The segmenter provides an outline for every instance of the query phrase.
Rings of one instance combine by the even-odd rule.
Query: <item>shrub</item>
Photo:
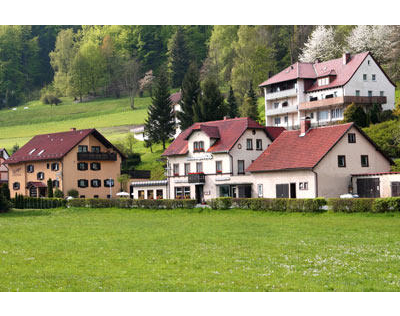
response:
[[[48,105],[48,104],[53,105],[53,104],[57,106],[59,104],[63,102],[53,94],[47,93],[43,95],[42,95],[41,99],[40,99],[42,103]]]
[[[190,209],[194,208],[196,204],[196,200],[189,200],[185,199],[181,200],[149,200],[145,199],[141,200],[125,199],[73,199],[68,201],[68,206],[73,207],[79,207],[102,208],[133,208],[133,207],[149,209],[166,209],[185,208]]]
[[[330,198],[332,199],[328,199],[328,204],[333,212],[344,212],[348,213],[359,212],[372,212],[373,208],[373,204],[375,199],[371,198],[362,198],[350,199]]]
[[[398,197],[391,197],[389,198],[378,198],[374,200],[373,204],[372,211],[376,213],[391,212],[389,211],[395,212],[399,212],[400,210],[400,198]]]
[[[208,203],[212,209],[217,210],[217,209],[222,210],[230,209],[231,208],[233,199],[230,197],[218,197],[220,198],[211,199]]]
[[[12,201],[15,208],[20,209],[48,209],[61,207],[65,207],[67,202],[63,199],[55,198],[42,198],[26,197],[22,195],[16,195],[16,196]]]
[[[79,192],[75,189],[71,189],[67,192],[67,196],[73,197],[74,198],[78,198],[79,196]]]
[[[0,213],[6,212],[9,211],[12,206],[9,200],[0,192]]]
[[[3,194],[4,198],[9,201],[11,199],[10,195],[10,191],[8,185],[9,184],[4,183],[1,188],[0,190],[0,194]]]
[[[57,188],[54,192],[54,197],[57,198],[64,198],[64,195],[62,191],[58,189]]]

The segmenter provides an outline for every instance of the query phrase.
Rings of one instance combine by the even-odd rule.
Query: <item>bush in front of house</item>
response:
[[[335,198],[331,198],[329,199],[328,200],[328,205],[330,209],[334,212],[356,213],[357,212],[372,212],[373,210],[374,198],[363,198],[347,199]]]
[[[16,195],[14,199],[11,200],[12,203],[15,209],[49,209],[54,208],[65,207],[67,202],[66,200],[58,198],[40,198],[28,197],[21,195]]]
[[[6,212],[10,210],[12,206],[11,202],[4,196],[2,192],[0,192],[0,213],[2,213]]]
[[[62,191],[58,189],[57,188],[54,192],[54,197],[57,198],[64,198],[64,195]]]
[[[130,199],[72,199],[68,201],[68,206],[73,207],[105,208],[134,208],[157,209],[174,209],[178,208],[193,209],[197,204],[195,200],[183,199],[178,200],[170,199],[140,199],[136,200]]]
[[[373,203],[372,210],[374,213],[395,212],[399,212],[400,210],[400,197],[391,197],[389,198],[376,198]]]
[[[67,196],[69,196],[74,198],[78,198],[79,196],[79,192],[75,189],[70,189],[69,191],[68,189]]]

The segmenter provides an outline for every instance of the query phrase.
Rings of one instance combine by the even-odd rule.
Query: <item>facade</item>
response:
[[[384,154],[368,137],[362,130],[352,123],[312,128],[310,120],[302,120],[301,129],[283,132],[248,169],[253,177],[253,182],[256,187],[260,197],[273,198],[292,198],[339,197],[344,194],[356,192],[353,181],[353,174],[385,172],[389,172],[393,161]]]
[[[309,117],[313,126],[322,126],[331,124],[343,119],[343,114],[345,107],[353,102],[367,108],[375,104],[381,105],[383,110],[393,110],[395,105],[395,86],[380,66],[369,52],[352,55],[346,53],[340,58],[324,62],[307,63],[297,62],[259,85],[264,90],[266,123],[267,126],[280,126],[289,129],[299,129],[301,118]]]
[[[9,169],[9,186],[12,196],[19,194],[34,197],[42,197],[47,196],[47,181],[51,178],[54,187],[60,190],[66,195],[69,190],[74,189],[78,190],[80,198],[108,198],[115,197],[120,188],[117,179],[120,175],[121,165],[123,155],[106,139],[96,129],[76,130],[71,128],[71,131],[51,134],[40,135],[36,136],[14,154],[6,161]]]
[[[189,198],[196,199],[199,203],[205,200],[219,196],[250,197],[254,195],[251,175],[245,170],[272,142],[284,129],[271,127],[267,128],[248,118],[237,118],[218,121],[200,123],[196,123],[180,134],[163,154],[168,159],[167,168],[168,187],[167,198]]]
[[[167,180],[160,180],[156,181],[135,181],[131,183],[131,198],[136,199],[163,199],[167,198],[167,193],[168,185]]]
[[[400,197],[400,172],[384,172],[382,173],[372,173],[356,174],[352,175],[352,184],[354,189],[355,189],[354,193],[360,197],[371,198]]]
[[[8,184],[8,169],[5,163],[5,161],[9,158],[9,154],[8,153],[4,148],[0,148],[0,185],[4,184],[4,183]]]

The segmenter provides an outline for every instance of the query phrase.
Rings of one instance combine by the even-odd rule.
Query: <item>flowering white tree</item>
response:
[[[388,60],[392,45],[391,40],[392,27],[385,25],[375,25],[371,26],[367,25],[360,25],[355,27],[346,39],[348,51],[352,53],[358,53],[368,51],[370,51],[379,63],[384,63],[388,61]]]
[[[323,61],[329,60],[337,57],[340,53],[340,48],[335,39],[335,32],[333,27],[327,27],[320,25],[314,30],[306,42],[299,58],[303,62],[315,62],[318,58],[318,60]]]

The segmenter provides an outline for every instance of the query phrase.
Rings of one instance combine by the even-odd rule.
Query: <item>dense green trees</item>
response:
[[[211,78],[206,78],[202,84],[202,91],[194,108],[194,122],[202,122],[218,120],[222,119],[227,113],[227,109],[225,104],[223,95],[221,93],[215,80]]]
[[[243,103],[241,107],[240,108],[240,113],[242,117],[249,117],[257,121],[259,117],[258,116],[257,97],[255,91],[254,91],[252,82],[250,82],[248,91],[247,92]]]
[[[238,116],[238,106],[234,93],[232,86],[230,86],[229,94],[227,100],[228,113],[230,118],[234,118]]]
[[[172,87],[177,87],[181,86],[184,76],[188,69],[190,62],[190,54],[186,42],[185,34],[180,26],[171,39],[169,45],[169,59],[172,83]]]

